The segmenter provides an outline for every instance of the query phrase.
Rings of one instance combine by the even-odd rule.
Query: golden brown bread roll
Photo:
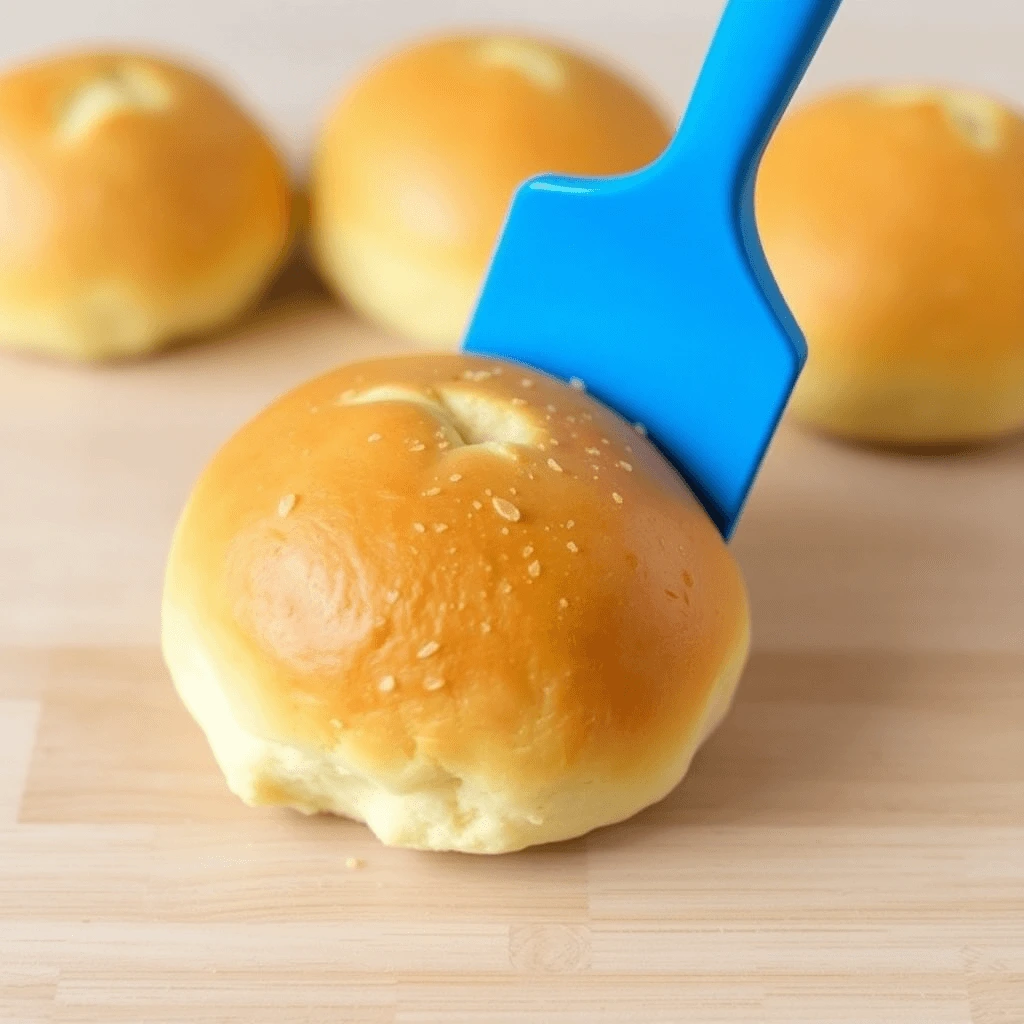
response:
[[[163,611],[163,647],[177,690],[205,731],[232,790],[249,804],[287,805],[308,813],[328,811],[365,821],[386,844],[428,849],[496,853],[575,836],[626,817],[664,796],[680,781],[697,747],[728,707],[748,650],[748,607],[738,566],[705,513],[649,442],[588,396],[514,364],[457,355],[423,355],[350,365],[306,384],[271,405],[224,446],[201,477],[180,520],[169,557]]]
[[[435,347],[452,347],[460,340],[515,187],[541,172],[601,175],[629,172],[655,159],[672,134],[668,121],[633,85],[590,59],[541,40],[501,36],[459,36],[413,45],[372,68],[340,101],[327,119],[316,153],[312,179],[312,241],[319,268],[329,284],[363,314],[401,335]]]
[[[767,150],[757,184],[757,218],[765,252],[779,285],[808,339],[809,361],[792,399],[793,415],[810,424],[854,439],[897,444],[948,444],[982,439],[1024,426],[1024,123],[1012,112],[989,98],[972,93],[919,88],[866,90],[827,96],[784,119]]]
[[[260,293],[277,267],[289,242],[290,195],[285,169],[261,130],[218,87],[196,73],[163,60],[132,53],[97,53],[41,59],[0,76],[0,345],[83,360],[134,356],[152,351],[175,338],[204,331],[232,318]]]

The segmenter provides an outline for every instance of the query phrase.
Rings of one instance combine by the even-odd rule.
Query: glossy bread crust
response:
[[[27,64],[0,77],[0,345],[83,361],[144,355],[176,338],[205,331],[233,317],[260,293],[283,258],[290,241],[291,202],[286,170],[265,135],[219,87],[197,73],[168,61],[136,53],[110,52],[55,57]]]
[[[335,290],[368,317],[406,337],[433,347],[454,347],[460,339],[515,188],[526,179],[545,172],[598,175],[630,172],[658,157],[672,135],[669,121],[637,88],[610,69],[553,43],[520,37],[473,35],[430,40],[397,52],[371,69],[341,98],[326,120],[315,156],[312,179],[312,236],[314,253],[323,276]]]
[[[824,97],[784,119],[768,149],[757,181],[758,226],[769,263],[809,343],[809,361],[791,401],[792,414],[810,424],[849,438],[892,444],[944,444],[975,441],[1024,427],[1024,120],[996,101],[974,93],[924,88],[888,88],[841,93]]]
[[[366,821],[386,843],[494,853],[573,836],[628,816],[665,795],[681,779],[697,746],[727,708],[748,648],[747,603],[738,567],[708,517],[647,440],[587,395],[513,364],[454,355],[409,357],[345,366],[284,396],[230,439],[203,474],[179,523],[169,561],[164,604],[164,650],[177,687],[208,735],[233,790],[249,803],[288,804],[306,811],[328,810]]]

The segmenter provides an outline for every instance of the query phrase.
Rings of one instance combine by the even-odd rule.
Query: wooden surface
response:
[[[227,338],[137,365],[92,371],[0,357],[0,1022],[173,1022],[461,1024],[721,1022],[755,1024],[1022,1024],[1024,1008],[1024,441],[939,459],[866,452],[783,429],[735,542],[752,590],[756,646],[735,710],[675,794],[633,821],[570,844],[494,860],[389,851],[353,822],[247,809],[228,793],[200,734],[177,701],[157,651],[159,586],[169,534],[192,480],[220,440],[281,390],[334,363],[396,347],[339,312],[295,273],[266,308]]]

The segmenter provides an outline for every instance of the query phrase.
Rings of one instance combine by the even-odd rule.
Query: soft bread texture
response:
[[[327,118],[315,157],[312,179],[312,243],[317,263],[328,284],[363,314],[399,334],[431,347],[454,347],[462,335],[515,187],[541,172],[601,175],[624,173],[649,163],[662,152],[671,134],[669,122],[642,93],[620,76],[587,58],[550,43],[525,37],[458,36],[420,43],[389,57],[371,70],[348,91]]]
[[[977,441],[1024,426],[1024,121],[994,100],[969,92],[921,88],[885,88],[829,95],[784,119],[767,150],[757,182],[757,218],[764,250],[781,289],[807,337],[810,358],[789,406],[796,418],[838,435],[879,443],[926,445]]]
[[[143,355],[177,338],[200,333],[231,319],[258,296],[275,271],[290,242],[291,199],[285,169],[261,130],[216,86],[194,72],[161,59],[130,53],[104,53],[57,57],[28,64],[0,77],[0,345],[86,361]]]
[[[163,650],[178,692],[207,735],[232,790],[249,804],[287,805],[308,813],[327,811],[364,821],[387,845],[496,854],[578,835],[631,815],[667,794],[683,776],[696,749],[727,711],[748,650],[748,606],[739,570],[711,521],[649,442],[589,396],[517,365],[457,355],[423,355],[355,364],[312,381],[277,401],[231,439],[203,473],[180,520],[169,557],[163,611]]]

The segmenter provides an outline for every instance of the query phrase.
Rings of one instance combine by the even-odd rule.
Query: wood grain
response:
[[[353,822],[246,809],[226,791],[203,739],[174,696],[157,650],[160,577],[170,531],[193,478],[220,440],[281,390],[342,360],[398,349],[327,303],[299,276],[230,337],[134,365],[93,371],[7,358],[0,364],[0,1020],[7,1022],[187,1022],[429,1024],[677,1024],[1020,1024],[1024,1019],[1024,572],[1024,442],[945,457],[913,457],[848,448],[786,428],[778,438],[736,542],[754,604],[755,650],[735,709],[676,793],[632,821],[576,842],[495,860],[386,850]]]

